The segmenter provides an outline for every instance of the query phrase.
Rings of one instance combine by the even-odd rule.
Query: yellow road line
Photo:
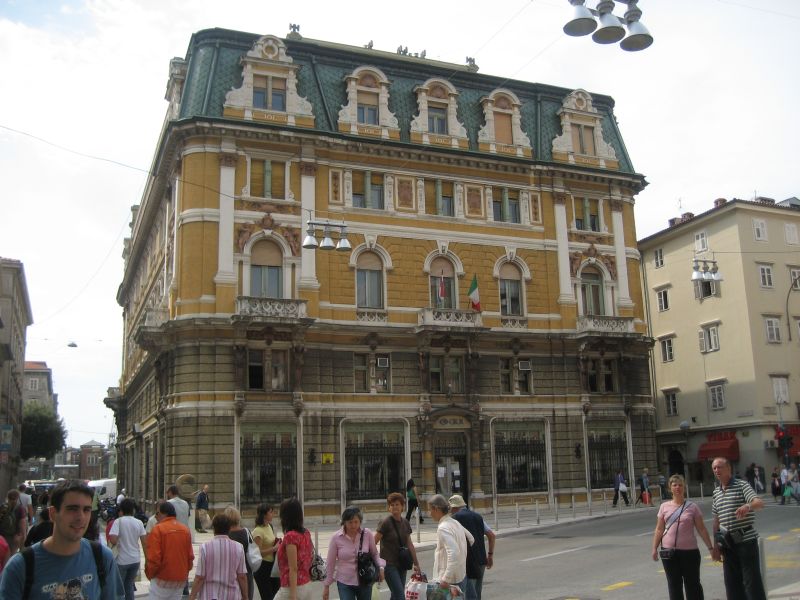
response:
[[[777,535],[772,535],[765,538],[765,540],[770,541],[774,541],[779,540],[781,539],[781,535],[775,534]]]
[[[602,591],[612,591],[623,588],[633,585],[633,582],[623,581],[610,585],[606,587],[602,588]]]

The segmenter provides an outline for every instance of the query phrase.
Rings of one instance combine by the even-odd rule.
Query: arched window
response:
[[[503,316],[520,316],[523,314],[522,295],[522,279],[520,271],[518,267],[511,263],[504,263],[500,269],[500,278],[499,283],[501,314]]]
[[[250,293],[251,297],[272,298],[283,298],[283,256],[281,250],[275,243],[266,240],[257,242],[253,247],[251,253],[250,282]]]
[[[453,265],[449,260],[440,257],[432,260],[430,271],[430,290],[431,306],[437,308],[452,309],[456,308],[455,272]]]
[[[373,252],[363,252],[358,256],[356,274],[357,300],[357,307],[361,308],[380,309],[384,308],[383,291],[383,265],[379,256]]]
[[[583,311],[583,315],[605,315],[603,281],[602,273],[593,268],[587,268],[582,271],[581,276],[581,291]]]

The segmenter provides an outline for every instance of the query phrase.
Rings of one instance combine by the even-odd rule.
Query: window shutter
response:
[[[699,346],[700,352],[705,352],[706,350],[706,343],[705,334],[704,330],[701,329],[698,333],[699,342]]]
[[[702,293],[700,281],[694,281],[694,293],[695,299],[701,299],[702,297]]]

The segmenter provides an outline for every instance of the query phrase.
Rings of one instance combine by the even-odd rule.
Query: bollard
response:
[[[559,504],[557,495],[554,495],[554,512],[555,520],[557,523],[559,519],[558,516],[558,504]]]
[[[518,529],[520,526],[520,522],[519,503],[515,501],[516,521],[516,525]]]
[[[319,533],[317,527],[315,526],[314,530],[314,534],[315,542],[314,541],[315,548],[319,548]]]
[[[760,562],[760,567],[764,589],[765,597],[768,597],[768,590],[767,571],[766,558],[764,550],[764,542],[763,538],[759,536],[758,538],[758,546]]]
[[[592,516],[593,495],[588,493],[587,497],[588,505],[588,516]]]
[[[417,511],[416,512],[416,523],[417,539],[418,545],[421,541],[420,518],[421,512],[421,507],[418,507]]]
[[[700,495],[702,501],[704,498],[704,489],[702,481],[700,484]]]
[[[602,493],[603,510],[603,514],[607,514],[608,510],[608,507],[606,493],[604,489]]]
[[[494,522],[494,526],[495,531],[499,530],[498,521],[498,506],[496,493],[493,497]]]
[[[538,526],[540,523],[539,501],[538,499],[538,497],[535,502],[536,502],[536,507],[535,505],[536,511],[536,522]]]
[[[573,493],[571,496],[571,503],[572,515],[573,521],[576,517],[575,497]]]

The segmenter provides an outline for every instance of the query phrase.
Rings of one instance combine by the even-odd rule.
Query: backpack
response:
[[[21,552],[25,563],[25,576],[23,592],[21,600],[28,600],[31,590],[34,578],[35,568],[35,556],[33,546],[29,546],[24,548]],[[102,549],[101,544],[97,541],[91,540],[90,544],[95,563],[97,573],[101,592],[101,597],[105,584],[107,574],[103,562]]]
[[[19,510],[21,507],[18,503],[12,511],[7,503],[4,503],[0,508],[0,535],[7,536],[15,536],[18,532]]]

